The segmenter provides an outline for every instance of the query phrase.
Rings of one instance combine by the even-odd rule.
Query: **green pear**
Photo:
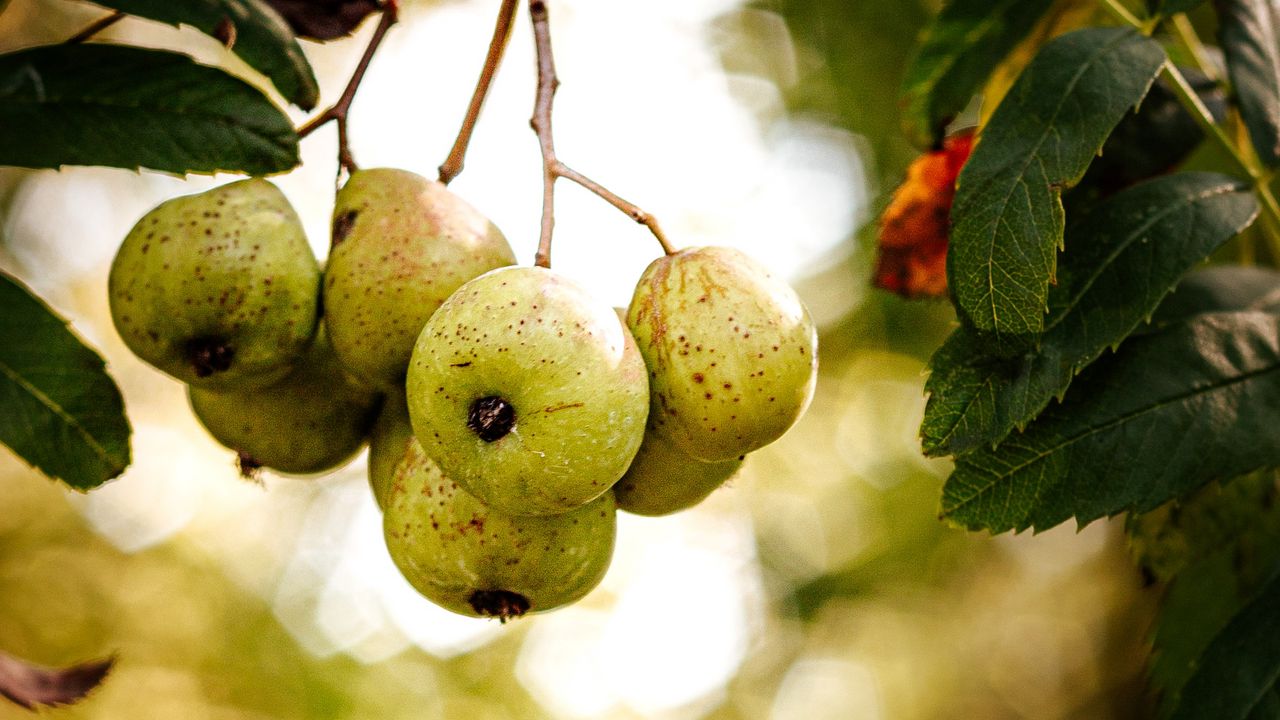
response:
[[[440,183],[403,170],[381,168],[356,171],[337,195],[333,218],[332,244],[324,285],[325,324],[340,360],[359,378],[389,391],[402,385],[414,344],[425,322],[442,302],[465,282],[489,270],[516,262],[513,252],[504,236],[490,221]]]
[[[324,334],[320,333],[308,354],[292,373],[278,383],[267,388],[249,391],[222,393],[194,387],[189,387],[189,399],[196,417],[219,443],[239,453],[242,469],[248,470],[262,466],[287,474],[314,474],[333,469],[345,463],[360,450],[377,415],[380,398],[377,392],[348,375],[337,360]]]
[[[506,619],[563,606],[582,597],[602,581],[611,561],[616,531],[616,511],[611,492],[568,513],[544,517],[512,516],[485,505],[443,474],[418,443],[412,441],[395,471],[384,519],[384,533],[389,553],[410,584],[431,601],[451,611],[470,616]]]
[[[623,478],[613,487],[618,508],[638,515],[653,516],[667,515],[697,505],[736,473],[743,465],[743,457],[717,462],[703,462],[682,451],[663,435],[648,429],[639,450]]]
[[[128,347],[146,362],[190,385],[211,390],[245,390],[270,385],[287,374],[309,347],[317,329],[320,271],[297,216],[283,194],[265,179],[249,179],[224,185],[205,192],[168,200],[145,215],[128,234],[114,259],[109,276],[110,309],[115,326]]]
[[[633,341],[609,305],[597,301],[576,284],[540,266],[495,269],[463,285],[428,321],[416,343],[407,378],[407,397],[414,434],[443,471],[486,504],[513,515],[550,515],[574,509],[602,495],[623,475],[641,443],[649,404],[646,371]]]
[[[657,431],[694,458],[712,462],[729,461],[774,441],[796,422],[810,402],[816,381],[817,339],[814,323],[794,290],[740,251],[723,247],[690,248],[655,260],[643,273],[628,310],[628,323],[648,367],[652,398],[651,421]]]
[[[405,454],[410,443],[417,444],[414,440],[403,389],[398,389],[387,394],[369,437],[368,476],[375,499],[379,508],[385,511],[392,484],[395,467]]]

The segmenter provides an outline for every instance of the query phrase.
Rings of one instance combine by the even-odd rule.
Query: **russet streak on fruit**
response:
[[[202,193],[168,200],[145,215],[125,238],[113,262],[109,278],[109,298],[113,321],[123,340],[135,354],[171,376],[198,387],[225,390],[267,386],[284,376],[304,353],[316,331],[320,272],[296,214],[281,192],[266,180],[252,179],[227,184]]]
[[[419,331],[436,308],[464,282],[491,269],[515,263],[514,255],[502,233],[476,210],[439,183],[403,170],[382,168],[356,171],[337,195],[332,224],[332,245],[324,282],[325,324],[340,360],[358,377],[387,390],[401,385]]]
[[[616,531],[616,512],[611,492],[569,513],[543,517],[512,516],[486,506],[445,476],[416,442],[412,442],[395,470],[384,518],[384,535],[391,557],[411,584],[430,600],[458,614],[506,619],[530,612],[546,611],[579,599],[598,584],[610,565]]]
[[[628,323],[649,369],[652,395],[651,420],[655,430],[684,452],[703,461],[725,462],[775,441],[798,419],[810,401],[816,379],[817,332],[808,313],[794,291],[745,254],[727,247],[690,248],[654,261],[643,273],[628,311]]]
[[[612,310],[566,279],[541,267],[496,269],[464,285],[432,316],[419,337],[407,377],[407,396],[413,427],[426,452],[458,483],[493,508],[516,515],[547,515],[571,510],[603,494],[622,476],[640,444],[649,406],[646,370],[634,343]],[[495,397],[511,407],[513,415],[510,431],[489,439],[476,433],[472,412],[478,400]]]

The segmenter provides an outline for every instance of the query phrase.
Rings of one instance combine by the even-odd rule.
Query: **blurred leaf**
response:
[[[331,40],[350,35],[366,17],[380,8],[378,0],[264,0],[283,17],[298,36],[316,40]]]
[[[115,662],[110,658],[58,669],[42,668],[0,652],[0,695],[25,708],[35,710],[39,708],[69,705],[79,700],[101,683]]]
[[[1153,317],[1153,323],[1158,325],[1181,321],[1195,314],[1225,311],[1254,310],[1276,313],[1280,310],[1280,272],[1273,269],[1230,265],[1207,268],[1189,275],[1177,287],[1162,303]]]
[[[952,215],[951,248],[948,259],[948,280],[962,317],[993,342],[993,349],[1003,356],[1028,351],[1043,330],[1048,291],[1064,229],[1060,189],[1079,180],[1117,121],[1143,97],[1166,58],[1158,43],[1134,32],[1112,28],[1090,28],[1063,35],[1046,45],[1018,79],[991,119],[959,179]]]
[[[216,38],[247,63],[267,76],[284,97],[306,110],[314,109],[319,97],[319,89],[314,73],[288,24],[269,4],[259,0],[198,0],[183,2],[168,0],[93,0],[96,4],[173,25],[188,25]]]
[[[1155,581],[1170,582],[1163,596],[1153,639],[1154,657],[1150,667],[1150,682],[1160,692],[1166,716],[1178,703],[1183,686],[1195,672],[1212,640],[1267,579],[1280,556],[1280,492],[1275,471],[1266,470],[1221,484],[1210,484],[1184,500],[1169,502],[1153,511],[1130,517],[1128,524],[1131,549],[1137,561]]]
[[[81,490],[91,489],[119,475],[130,464],[130,426],[124,414],[122,397],[99,355],[82,343],[46,305],[11,278],[0,273],[0,409],[0,440],[25,460],[47,474]]]
[[[908,135],[919,147],[932,149],[941,138],[945,127],[968,103],[1000,61],[1027,35],[1055,1],[1048,0],[950,0],[927,27],[912,61],[907,67],[903,93],[906,106],[904,124]]]
[[[1165,16],[1187,12],[1202,4],[1205,0],[1148,0],[1147,4],[1149,8],[1153,13],[1157,12]]]
[[[0,56],[0,165],[53,169],[62,165],[101,165],[134,169],[142,167],[179,173],[233,171],[257,175],[288,170],[298,164],[297,136],[288,118],[254,87],[220,70],[196,64],[186,55],[114,45],[94,44],[37,47]]]
[[[1240,112],[1259,157],[1266,166],[1273,167],[1280,163],[1280,35],[1280,10],[1272,0],[1217,0],[1219,23],[1219,41],[1224,53],[1228,72],[1239,103]]]
[[[1105,196],[1142,181],[1172,171],[1192,154],[1204,138],[1204,132],[1164,81],[1155,82],[1139,106],[1125,116],[1110,135],[1098,157],[1092,161],[1083,179],[1064,199],[1069,214],[1085,205],[1082,195]],[[1179,68],[1217,120],[1223,120],[1226,110],[1225,96],[1220,86],[1191,68]]]
[[[1161,300],[1188,270],[1253,221],[1259,209],[1249,187],[1227,176],[1208,173],[1182,173],[1152,180],[1111,197],[1067,230],[1067,246],[1059,270],[1059,282],[1049,290],[1049,314],[1040,348],[1010,360],[984,353],[984,343],[967,327],[958,328],[933,358],[926,389],[930,395],[921,428],[924,450],[929,455],[956,454],[997,443],[1016,427],[1024,427],[1056,397],[1064,394],[1073,377],[1107,348],[1118,345],[1155,310]]]
[[[1169,716],[1175,720],[1240,720],[1276,717],[1265,710],[1277,708],[1276,686],[1280,675],[1280,571],[1272,573],[1255,597],[1233,614],[1196,660],[1193,672],[1177,694]]]
[[[1213,481],[1235,477],[1265,466],[1280,465],[1280,433],[1273,432],[1280,419],[1280,317],[1263,312],[1201,314],[1155,333],[1131,338],[1112,356],[1097,361],[1073,383],[1063,402],[1044,411],[1023,433],[1011,435],[994,449],[983,448],[960,457],[943,490],[943,515],[970,529],[985,528],[993,532],[1050,528],[1074,516],[1080,524],[1124,511],[1144,512]]]
[[[795,41],[805,74],[789,90],[789,107],[831,118],[838,125],[864,137],[874,153],[873,171],[890,186],[898,181],[908,163],[919,153],[903,136],[899,103],[903,72],[918,35],[932,15],[923,0],[768,0],[763,5],[782,14]]]

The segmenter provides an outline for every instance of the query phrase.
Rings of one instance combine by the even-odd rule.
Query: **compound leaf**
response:
[[[1273,167],[1280,163],[1280,34],[1280,11],[1272,0],[1218,0],[1219,40],[1225,56],[1228,72],[1238,100],[1241,114],[1259,158],[1267,165]]]
[[[960,457],[943,490],[942,514],[965,527],[1000,532],[1031,527],[1043,531],[1074,516],[1080,524],[1123,511],[1143,512],[1195,490],[1209,482],[1235,477],[1262,467],[1280,465],[1280,434],[1273,432],[1280,419],[1280,316],[1261,312],[1203,313],[1150,334],[1130,338],[1115,354],[1099,360],[1077,378],[1061,404],[1052,405],[1021,433],[1014,433],[994,448],[982,448]]]
[[[267,76],[284,97],[306,110],[312,109],[319,99],[319,88],[313,71],[287,22],[271,5],[261,0],[188,0],[184,2],[169,0],[93,0],[97,4],[127,13],[173,25],[188,25],[216,38],[247,63]]]
[[[1079,180],[1115,125],[1144,95],[1166,59],[1160,44],[1129,29],[1088,28],[1063,35],[1047,44],[1019,77],[986,126],[981,139],[959,177],[952,213],[951,247],[948,256],[948,280],[962,318],[991,341],[994,352],[1008,357],[1033,348],[1044,328],[1044,315],[1064,227],[1060,190]]]
[[[0,409],[0,440],[26,461],[48,475],[81,490],[91,489],[119,475],[130,464],[130,426],[124,414],[122,395],[104,367],[103,359],[86,345],[46,305],[10,277],[0,274]]]
[[[904,125],[913,142],[922,147],[932,147],[938,142],[947,123],[963,109],[994,69],[1032,29],[1054,2],[1049,0],[953,0],[946,4],[924,32],[914,57],[907,68],[903,86],[905,104]]]
[[[1066,390],[1074,376],[1109,347],[1115,347],[1150,316],[1165,295],[1189,269],[1253,221],[1259,208],[1248,186],[1229,177],[1210,173],[1181,173],[1145,182],[1110,197],[1067,230],[1066,252],[1062,255],[1058,284],[1049,289],[1049,313],[1042,341],[1038,349],[1008,360],[988,354],[974,332],[961,326],[935,356],[926,388],[930,395],[921,429],[926,454],[957,454],[998,442],[1016,427],[1023,427]]]
[[[218,69],[200,65],[184,55],[124,46],[93,44],[37,47],[0,56],[0,165],[53,169],[62,165],[100,165],[133,169],[143,167],[177,173],[231,171],[264,174],[290,169],[299,163],[296,134],[289,119],[254,87]]]

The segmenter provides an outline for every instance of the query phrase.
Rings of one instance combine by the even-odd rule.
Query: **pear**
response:
[[[308,354],[290,375],[269,388],[240,392],[221,393],[194,387],[189,387],[189,399],[196,417],[218,442],[239,454],[242,469],[247,470],[262,466],[287,474],[309,475],[334,469],[349,460],[360,450],[377,415],[380,398],[377,392],[346,374],[334,355],[324,334],[320,333]]]
[[[410,443],[416,444],[411,427],[403,388],[387,394],[369,437],[368,474],[371,488],[379,508],[385,511],[396,466],[405,454]]]
[[[655,260],[642,274],[628,310],[628,323],[648,367],[652,398],[651,421],[655,429],[688,455],[709,462],[728,461],[771,443],[793,425],[808,406],[815,388],[817,364],[817,337],[813,320],[793,289],[745,254],[730,247],[689,248]]]
[[[646,431],[642,444],[630,467],[613,489],[618,509],[645,516],[658,516],[670,514],[695,506],[737,473],[743,464],[744,456],[721,462],[703,462],[682,451],[667,438],[654,431]]]
[[[486,218],[440,183],[403,170],[381,168],[356,171],[338,193],[334,209],[332,243],[324,286],[325,324],[340,360],[357,377],[389,391],[402,385],[414,344],[424,324],[437,307],[463,283],[493,268],[515,264],[514,254],[503,234]]]
[[[125,344],[142,359],[179,380],[199,388],[226,391],[266,387],[286,375],[310,345],[317,329],[320,271],[298,217],[282,193],[265,179],[249,179],[224,185],[205,192],[168,200],[145,215],[125,238],[110,268],[109,297],[112,319]]]
[[[611,492],[569,513],[542,517],[513,516],[486,506],[446,476],[416,442],[411,442],[402,461],[396,466],[384,520],[384,534],[390,556],[412,586],[431,601],[453,612],[476,617],[496,617],[502,620],[556,608],[581,598],[601,581],[611,562],[616,531],[616,511]]]
[[[611,307],[594,299],[582,287],[540,266],[494,269],[464,285],[433,314],[418,338],[407,375],[407,402],[416,438],[447,475],[487,505],[512,515],[545,515],[566,512],[603,495],[624,473],[642,441],[649,403],[646,371],[633,341]]]

